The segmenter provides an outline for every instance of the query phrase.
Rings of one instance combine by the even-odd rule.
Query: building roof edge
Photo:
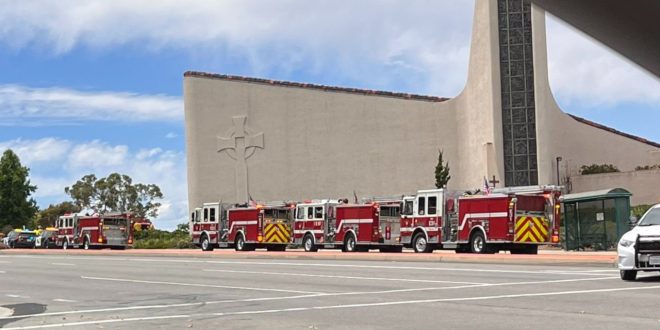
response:
[[[433,102],[441,102],[449,100],[449,98],[443,97],[403,93],[386,91],[351,88],[346,87],[330,86],[307,83],[293,82],[241,76],[219,74],[194,71],[186,71],[183,77],[195,77],[233,81],[273,85],[285,87],[289,87],[298,88],[318,90],[330,92],[339,92],[355,94],[379,96]]]
[[[660,143],[655,142],[641,137],[626,133],[604,125],[596,123],[592,121],[571,114],[567,114],[572,118],[577,121],[590,126],[604,130],[627,138],[635,140],[642,143],[650,145],[657,148],[660,148]]]

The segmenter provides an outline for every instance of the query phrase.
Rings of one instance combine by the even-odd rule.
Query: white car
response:
[[[660,271],[660,204],[656,204],[649,209],[641,218],[633,229],[623,235],[618,245],[618,267],[620,271],[621,279],[628,281],[634,281],[638,271]]]

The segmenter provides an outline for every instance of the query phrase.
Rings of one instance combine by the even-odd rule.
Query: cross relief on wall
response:
[[[217,136],[217,152],[221,153],[224,152],[231,158],[235,160],[235,180],[236,202],[240,203],[249,201],[249,196],[248,171],[247,160],[255,153],[257,148],[264,149],[264,136],[263,132],[255,133],[247,126],[247,115],[232,116],[233,126],[226,132],[225,137]]]

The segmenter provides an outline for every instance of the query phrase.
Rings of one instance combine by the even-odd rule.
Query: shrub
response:
[[[590,165],[585,165],[581,166],[580,173],[580,174],[585,175],[593,174],[608,173],[620,172],[620,170],[615,166],[611,164],[594,164]]]
[[[640,205],[632,206],[631,208],[631,212],[633,216],[634,216],[639,220],[641,217],[652,205],[642,204]]]
[[[657,165],[653,165],[637,166],[635,169],[635,171],[648,170],[653,170],[660,169],[660,164],[655,164]]]
[[[145,230],[143,231],[135,232],[134,237],[135,241],[133,247],[137,249],[186,249],[195,247],[192,243],[189,235],[185,231],[177,230],[171,232],[160,230]]]

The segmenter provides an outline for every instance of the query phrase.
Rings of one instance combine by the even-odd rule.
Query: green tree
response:
[[[71,197],[76,205],[82,208],[88,208],[100,213],[109,212],[131,212],[137,217],[150,217],[154,218],[158,216],[158,208],[162,205],[155,200],[163,198],[163,194],[158,186],[154,184],[146,184],[138,183],[134,184],[132,179],[127,175],[116,173],[112,173],[106,177],[98,179],[94,174],[85,175],[70,187],[65,187],[65,193]]]
[[[58,204],[53,204],[49,205],[46,209],[40,211],[37,215],[36,225],[40,226],[44,228],[55,225],[55,221],[62,215],[68,213],[75,213],[80,212],[81,208],[77,205],[70,201],[66,201]]]
[[[29,174],[29,169],[21,165],[19,158],[11,149],[5,151],[0,159],[0,228],[7,226],[18,228],[24,225],[29,225],[38,209],[35,200],[29,196],[36,191],[37,187],[31,184],[28,178]]]
[[[436,188],[441,188],[445,187],[451,178],[449,174],[450,168],[448,162],[444,162],[443,157],[443,151],[439,149],[438,162],[435,168],[435,184]]]

